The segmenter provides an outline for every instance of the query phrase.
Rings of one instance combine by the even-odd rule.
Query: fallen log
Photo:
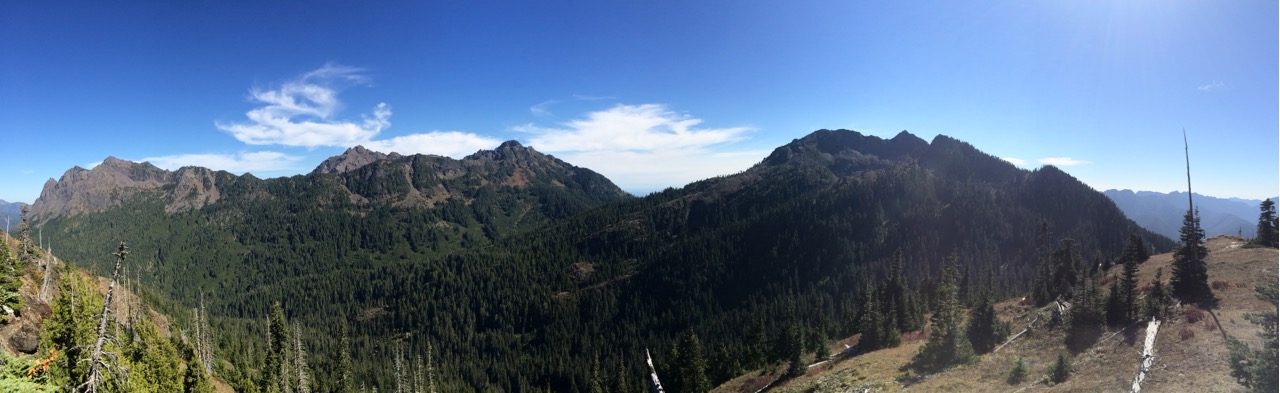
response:
[[[1147,374],[1150,370],[1154,359],[1154,345],[1160,323],[1161,322],[1153,317],[1149,323],[1147,328],[1143,351],[1141,355],[1141,360],[1138,373],[1132,384],[1132,393],[1141,393],[1141,384],[1145,379]]]

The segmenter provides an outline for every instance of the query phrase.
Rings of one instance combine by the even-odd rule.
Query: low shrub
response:
[[[1229,288],[1230,288],[1230,283],[1229,283],[1225,281],[1213,281],[1211,284],[1212,289],[1217,290],[1225,290]]]
[[[1205,312],[1201,310],[1194,306],[1189,308],[1184,311],[1184,317],[1188,323],[1195,323],[1205,318]]]
[[[1195,337],[1195,335],[1194,331],[1188,328],[1184,327],[1179,331],[1179,335],[1182,340],[1187,340]]]
[[[1216,329],[1216,324],[1214,324],[1212,320],[1206,319],[1204,325],[1204,330],[1207,331],[1212,331]]]

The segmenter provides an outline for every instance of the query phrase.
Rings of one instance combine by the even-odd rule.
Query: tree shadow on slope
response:
[[[1084,326],[1077,326],[1071,327],[1066,336],[1064,343],[1073,356],[1091,347],[1101,336],[1104,330],[1101,325],[1086,325]]]

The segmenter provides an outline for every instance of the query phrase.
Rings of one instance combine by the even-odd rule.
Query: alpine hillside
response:
[[[457,160],[434,156],[383,154],[357,147],[324,162],[311,174],[266,180],[197,168],[164,171],[147,164],[110,159],[91,170],[75,168],[47,184],[32,211],[58,255],[103,275],[109,272],[101,256],[122,239],[134,247],[141,285],[161,308],[190,309],[204,299],[217,340],[219,374],[238,390],[256,391],[284,379],[303,381],[271,368],[278,349],[261,339],[288,323],[311,354],[302,357],[314,375],[355,375],[372,389],[387,390],[423,368],[391,366],[423,357],[433,384],[447,390],[586,391],[600,384],[614,391],[641,390],[646,348],[665,374],[696,356],[710,360],[709,382],[719,383],[750,369],[787,357],[786,351],[763,343],[819,342],[857,332],[865,288],[883,282],[899,249],[905,266],[904,281],[927,298],[937,288],[944,260],[958,261],[961,299],[977,298],[976,281],[991,282],[992,290],[1005,297],[1030,291],[1047,230],[1085,270],[1115,259],[1133,235],[1163,253],[1173,241],[1137,226],[1103,195],[1052,165],[1028,172],[949,136],[926,141],[904,131],[889,140],[845,130],[819,130],[778,148],[751,169],[636,198],[628,196],[603,177],[513,142]],[[339,390],[337,379],[312,378],[319,391]],[[701,386],[693,376],[672,381],[674,388]]]

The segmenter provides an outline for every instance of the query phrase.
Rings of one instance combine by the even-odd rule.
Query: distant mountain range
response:
[[[1173,239],[1178,239],[1183,217],[1187,209],[1187,193],[1177,191],[1166,193],[1110,189],[1102,193],[1108,197],[1132,220],[1147,229]],[[1193,193],[1194,204],[1200,210],[1201,224],[1207,236],[1224,235],[1240,235],[1246,238],[1253,238],[1256,234],[1256,228],[1261,200],[1255,200],[1236,198],[1217,198]],[[1275,202],[1278,198],[1269,198]]]
[[[11,229],[16,229],[20,220],[20,209],[23,203],[19,202],[8,202],[4,200],[0,200],[0,229],[4,229],[3,225],[6,225],[6,219]]]

